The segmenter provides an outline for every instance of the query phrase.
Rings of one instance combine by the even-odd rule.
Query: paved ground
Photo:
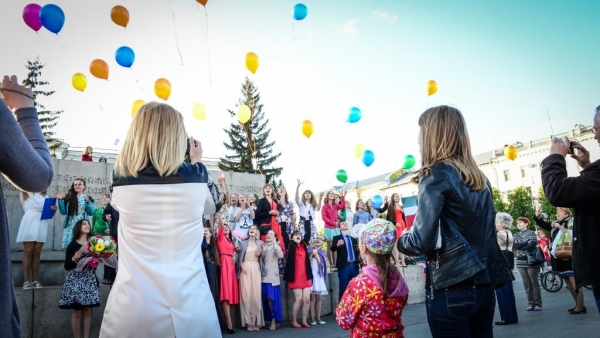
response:
[[[525,311],[527,304],[523,287],[520,277],[517,272],[514,286],[519,318],[519,323],[515,325],[494,327],[494,336],[499,338],[540,337],[560,338],[565,337],[600,337],[600,316],[592,295],[591,291],[584,289],[586,305],[588,309],[587,314],[573,315],[569,314],[566,310],[574,306],[574,302],[566,288],[554,293],[549,293],[542,289],[543,311],[539,312],[529,312]],[[305,329],[292,329],[289,322],[283,322],[277,331],[270,331],[264,327],[260,332],[248,332],[239,328],[232,337],[283,337],[287,338],[304,337],[324,338],[349,337],[349,331],[343,331],[337,325],[333,316],[322,318],[327,324]],[[409,305],[404,309],[402,321],[406,327],[404,333],[407,338],[422,338],[431,337],[427,323],[424,303],[415,305]],[[495,320],[500,320],[497,311]]]

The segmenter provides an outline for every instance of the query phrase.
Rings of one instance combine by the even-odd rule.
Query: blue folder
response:
[[[56,198],[45,198],[44,204],[41,216],[41,220],[51,219],[54,215],[54,211],[50,207],[56,204]]]

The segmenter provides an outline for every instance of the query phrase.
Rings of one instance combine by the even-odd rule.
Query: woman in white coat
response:
[[[214,184],[205,166],[200,162],[202,153],[201,145],[191,137],[189,141],[191,163],[183,163],[187,142],[182,115],[168,104],[150,102],[141,107],[132,122],[121,152],[115,164],[112,187],[113,191],[112,207],[120,213],[119,229],[119,270],[107,302],[100,334],[102,338],[151,336],[156,337],[221,337],[217,315],[204,268],[201,246],[203,235],[202,215],[215,213],[222,202]]]

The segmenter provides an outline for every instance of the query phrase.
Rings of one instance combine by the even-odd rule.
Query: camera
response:
[[[190,155],[190,145],[188,140],[186,143],[186,146],[185,157],[189,157]],[[194,147],[197,147],[198,145],[198,143],[195,139],[194,141]]]
[[[568,154],[574,155],[572,154],[574,154],[574,150],[573,143],[570,143],[568,150]]]

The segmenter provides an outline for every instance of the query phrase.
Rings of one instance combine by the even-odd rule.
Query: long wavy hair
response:
[[[314,193],[310,190],[305,190],[302,194],[302,195],[301,199],[303,204],[309,203],[316,209],[318,205]],[[311,195],[310,200],[306,200],[305,197],[305,195],[308,191]]]
[[[84,186],[84,190],[82,191],[85,191],[86,185],[85,181],[81,178],[76,178],[73,182],[69,190],[65,196],[65,200],[68,206],[68,215],[70,216],[74,216],[78,214],[79,206],[78,198],[77,197],[77,193],[74,189],[74,184],[77,180],[82,182]]]
[[[419,142],[421,150],[422,167],[418,172],[427,175],[431,174],[431,166],[441,162],[453,168],[460,173],[462,181],[473,190],[478,191],[485,189],[487,183],[485,175],[478,167],[473,157],[465,120],[461,112],[456,108],[443,105],[427,109],[420,117],[418,123],[420,127],[419,138]],[[418,181],[418,175],[412,179]]]
[[[213,230],[209,227],[205,227],[204,229],[208,230],[211,234],[210,240],[208,241],[208,245],[212,246],[214,264],[217,266],[220,266],[220,256],[218,248],[217,248],[215,236]],[[206,255],[208,255],[208,251],[207,250]]]
[[[396,202],[394,201],[394,197],[397,196],[399,197],[399,194],[395,193],[394,192],[391,196],[390,201],[388,204],[387,211],[387,220],[395,224],[397,223],[396,217],[395,206],[396,208]],[[397,204],[401,206],[401,209],[403,213],[403,209],[400,201],[397,202]]]
[[[363,255],[367,255],[371,258],[375,265],[378,269],[378,275],[381,285],[383,289],[384,295],[389,295],[389,280],[393,277],[397,277],[398,274],[400,274],[398,270],[391,262],[391,258],[392,254],[375,254],[366,249]]]
[[[82,228],[83,222],[87,222],[90,227],[90,230],[87,235],[88,240],[91,236],[92,232],[91,225],[88,220],[84,219],[77,221],[73,228],[72,232],[73,238],[74,241],[78,240],[81,236],[82,232]]]

